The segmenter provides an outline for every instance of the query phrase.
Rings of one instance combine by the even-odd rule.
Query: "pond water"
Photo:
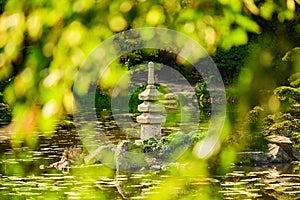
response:
[[[115,199],[146,199],[150,196],[153,200],[155,195],[159,194],[160,188],[167,185],[172,181],[184,184],[184,186],[174,184],[170,190],[164,193],[171,195],[172,191],[179,190],[174,197],[179,198],[186,196],[186,199],[195,199],[200,197],[201,191],[208,192],[210,197],[217,199],[300,199],[300,176],[299,171],[295,171],[295,165],[291,164],[254,167],[245,167],[233,166],[230,173],[223,176],[202,177],[202,176],[189,177],[179,176],[176,178],[167,171],[152,173],[137,173],[129,174],[117,173],[113,170],[101,164],[75,166],[67,172],[62,172],[52,168],[47,168],[51,163],[59,161],[63,152],[66,147],[75,146],[81,147],[82,145],[75,128],[67,126],[63,126],[54,132],[52,137],[46,138],[42,137],[36,149],[31,149],[27,147],[22,147],[19,149],[12,150],[8,141],[0,142],[1,159],[0,162],[0,199]],[[102,122],[109,139],[116,142],[126,138],[126,135],[116,132],[116,123],[112,120]]]

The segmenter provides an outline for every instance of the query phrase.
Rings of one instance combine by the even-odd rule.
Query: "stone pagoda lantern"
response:
[[[140,136],[141,140],[147,139],[152,137],[158,139],[162,138],[161,137],[161,124],[165,122],[165,117],[161,114],[164,110],[164,109],[163,105],[157,103],[162,97],[162,93],[161,93],[156,89],[154,77],[154,63],[149,61],[148,66],[148,81],[147,85],[146,90],[139,94],[139,99],[145,102],[141,103],[143,104],[138,105],[138,111],[142,112],[142,114],[141,115],[137,117],[137,122],[141,124],[141,134]]]

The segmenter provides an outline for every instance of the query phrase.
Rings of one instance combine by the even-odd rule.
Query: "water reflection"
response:
[[[168,171],[164,171],[153,173],[136,173],[132,174],[118,173],[101,164],[85,165],[79,165],[71,168],[69,174],[64,174],[53,168],[40,168],[41,165],[48,166],[52,163],[60,160],[62,153],[66,147],[75,146],[82,147],[79,137],[75,129],[68,126],[62,126],[50,138],[40,137],[41,139],[37,149],[30,149],[26,147],[13,151],[10,147],[9,141],[0,143],[1,156],[0,167],[0,199],[84,199],[88,193],[88,199],[147,199],[149,196],[158,191],[162,184],[167,184],[171,177]],[[273,199],[292,198],[296,199],[300,194],[300,174],[294,171],[295,164],[276,165],[255,167],[234,167],[231,172],[224,176],[206,177],[181,177],[174,180],[185,183],[183,191],[182,189],[176,194],[178,199],[184,196],[197,197],[201,192],[203,188],[209,187],[216,199]],[[115,130],[114,121],[100,125],[105,127],[106,133],[111,140],[115,141],[119,141],[127,136]],[[173,190],[177,190],[176,186]]]
[[[229,173],[222,177],[221,188],[221,192],[225,199],[244,199],[248,198],[255,199],[259,198],[264,199],[285,199],[290,198],[297,199],[300,193],[300,174],[295,173],[294,169],[299,163],[291,163],[289,164],[278,164],[265,166],[253,167],[237,167],[235,171]]]

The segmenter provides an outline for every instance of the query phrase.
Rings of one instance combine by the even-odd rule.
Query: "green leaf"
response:
[[[260,15],[264,18],[268,20],[271,20],[274,10],[274,6],[272,2],[267,2],[263,4],[260,9]]]
[[[199,15],[196,10],[190,9],[185,9],[181,11],[178,19],[176,19],[180,22],[184,22],[194,20],[198,17],[199,17]]]
[[[260,28],[258,24],[254,21],[252,20],[248,17],[243,15],[236,15],[236,23],[246,30],[252,32],[256,33],[260,33]]]
[[[246,44],[248,40],[248,36],[245,30],[241,28],[236,28],[238,29],[233,30],[231,34],[233,38],[233,43],[236,45],[241,45]]]
[[[294,17],[294,12],[290,10],[285,10],[283,11],[278,14],[278,18],[280,22],[284,22],[284,20],[292,20]]]

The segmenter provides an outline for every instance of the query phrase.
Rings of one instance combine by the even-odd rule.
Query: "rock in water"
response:
[[[269,146],[269,150],[268,155],[270,155],[270,162],[279,163],[283,163],[295,160],[299,160],[300,158],[299,153],[300,152],[293,148],[292,141],[288,137],[277,135],[271,135],[266,137],[266,139],[270,142]]]
[[[267,136],[266,139],[271,143],[280,144],[278,145],[283,144],[292,144],[292,140],[291,142],[290,138],[284,136],[276,135],[269,135],[271,136]]]
[[[70,147],[65,149],[62,156],[60,161],[50,164],[50,168],[52,167],[64,172],[64,170],[67,170],[66,172],[68,172],[68,170],[70,167],[75,165],[82,164],[83,162],[84,152],[83,154],[83,149],[79,147]]]
[[[115,153],[115,146],[112,144],[107,144],[109,145],[104,145],[100,146],[94,151],[92,152],[84,158],[85,163],[89,164],[94,162],[99,161],[104,164],[112,168],[115,168],[115,161],[114,157]]]
[[[291,158],[285,150],[281,147],[275,144],[269,144],[269,150],[267,154],[268,161],[271,163],[286,163],[291,161]]]
[[[149,169],[151,165],[151,158],[148,157],[144,152],[142,145],[138,145],[129,141],[123,141],[118,144],[115,154],[116,169],[117,171],[130,172],[140,171],[149,170]]]
[[[79,147],[70,147],[65,150],[60,161],[51,164],[50,167],[53,167],[59,170],[67,169],[75,165],[79,165],[84,163],[89,164],[99,162],[117,170],[118,171],[126,172],[149,171],[156,171],[164,169],[168,164],[177,160],[193,143],[198,141],[206,135],[199,132],[192,132],[189,134],[179,132],[173,133],[166,137],[162,137],[160,141],[155,138],[150,138],[143,140],[141,140],[139,144],[128,141],[122,141],[116,147],[112,144],[104,145],[100,146],[88,155],[86,151]],[[41,168],[45,168],[43,165]]]
[[[284,136],[276,135],[271,135],[266,137],[267,141],[269,142],[268,147],[268,151],[266,152],[244,152],[240,153],[240,159],[242,163],[251,163],[255,165],[269,164],[274,163],[289,163],[292,161],[300,161],[300,154],[299,150],[293,147],[293,144],[290,138]]]
[[[119,143],[116,149],[115,155],[116,167],[117,171],[130,172],[143,171],[147,171],[151,170],[155,171],[160,170],[166,167],[170,163],[176,160],[189,148],[193,141],[193,137],[190,135],[178,132],[170,135],[168,137],[164,137],[160,140],[153,138],[145,139],[139,144],[133,143],[129,141],[123,141]]]

